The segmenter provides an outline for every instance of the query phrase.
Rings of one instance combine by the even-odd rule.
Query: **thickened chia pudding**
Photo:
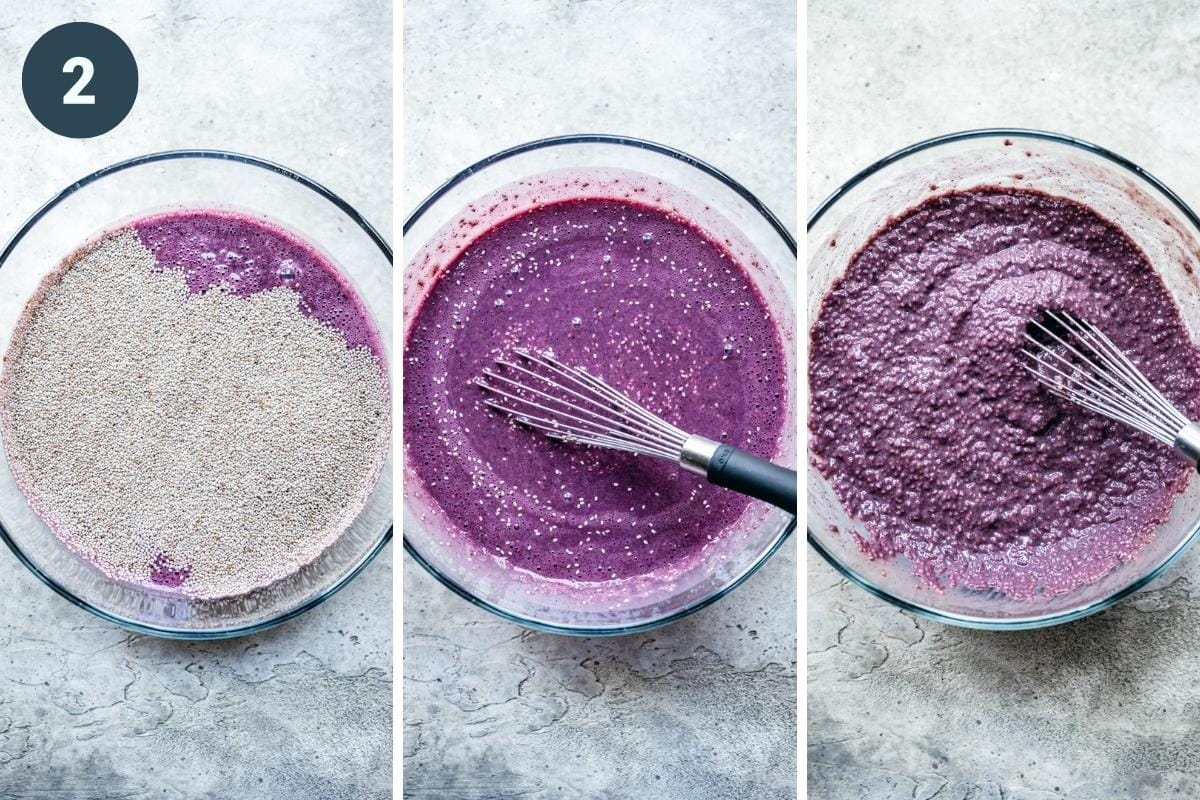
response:
[[[0,380],[0,417],[9,465],[29,503],[63,543],[115,580],[207,600],[242,595],[286,577],[313,561],[351,525],[379,477],[389,445],[389,394],[382,345],[367,309],[333,264],[314,248],[270,222],[223,210],[187,210],[151,215],[109,231],[67,257],[39,286],[16,326]]]
[[[1062,594],[1105,575],[1120,561],[1131,559],[1150,541],[1186,482],[1191,467],[1153,439],[1051,395],[1022,369],[1020,353],[1029,321],[1058,309],[1095,323],[1192,419],[1200,412],[1200,361],[1171,296],[1137,245],[1116,225],[1076,202],[1032,191],[982,188],[937,196],[888,223],[858,252],[824,299],[810,338],[810,448],[816,468],[827,478],[848,512],[867,526],[858,546],[870,559],[906,558],[926,586],[941,590],[958,584],[1022,599]]]
[[[671,581],[724,537],[748,508],[748,498],[712,486],[666,462],[557,442],[535,435],[486,408],[475,378],[516,347],[553,352],[561,361],[588,369],[670,421],[769,458],[778,450],[785,413],[785,363],[780,334],[744,265],[713,237],[679,214],[628,199],[599,196],[545,202],[480,227],[427,288],[406,336],[404,418],[408,469],[445,518],[446,537],[470,559],[486,559],[521,579],[567,591],[621,586],[630,579]]]

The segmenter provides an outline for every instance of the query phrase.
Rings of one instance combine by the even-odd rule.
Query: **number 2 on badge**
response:
[[[86,104],[91,105],[95,104],[95,96],[81,94],[91,80],[94,74],[94,67],[90,59],[79,56],[67,59],[62,69],[63,73],[71,73],[79,70],[79,78],[63,97],[63,103],[73,105]]]

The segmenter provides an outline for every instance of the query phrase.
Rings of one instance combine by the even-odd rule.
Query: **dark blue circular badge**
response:
[[[108,132],[124,119],[132,107],[138,90],[138,70],[133,54],[125,43],[113,32],[102,26],[86,22],[72,22],[54,28],[37,40],[26,57],[22,72],[22,89],[27,106],[41,124],[55,133],[69,138],[89,138]]]

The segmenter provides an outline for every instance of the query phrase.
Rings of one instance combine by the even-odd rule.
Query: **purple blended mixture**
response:
[[[784,358],[781,342],[764,302],[740,264],[688,221],[647,206],[611,199],[583,199],[540,206],[495,225],[475,239],[436,280],[411,325],[406,344],[404,418],[408,463],[434,501],[472,546],[501,560],[507,567],[547,578],[589,583],[671,572],[692,561],[738,520],[750,502],[662,461],[554,442],[513,425],[484,406],[482,390],[472,384],[485,368],[517,346],[553,351],[562,361],[589,369],[663,417],[697,433],[733,442],[765,458],[775,454],[784,418]]]
[[[1133,558],[1151,539],[1187,480],[1189,466],[1157,441],[1052,396],[1022,369],[1019,355],[1029,320],[1059,309],[1096,323],[1187,414],[1200,413],[1200,361],[1167,290],[1137,246],[1120,229],[1078,203],[1029,191],[981,189],[936,197],[887,225],[860,251],[826,297],[810,336],[811,452],[848,512],[865,523],[869,535],[858,540],[863,553],[874,559],[907,558],[927,585],[993,589],[1015,598],[1062,594],[1108,573],[1119,561]]]
[[[324,256],[298,238],[268,222],[229,211],[207,210],[188,210],[163,213],[139,219],[132,226],[163,268],[181,269],[192,292],[202,292],[219,286],[242,297],[283,286],[300,294],[300,311],[344,335],[348,348],[367,347],[383,363],[383,349],[369,314],[350,286]]]

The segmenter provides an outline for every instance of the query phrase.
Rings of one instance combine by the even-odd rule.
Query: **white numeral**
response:
[[[63,98],[63,104],[95,104],[95,95],[84,95],[79,93],[86,87],[93,77],[94,69],[92,62],[84,57],[77,56],[69,59],[62,68],[63,73],[72,73],[78,69],[80,74],[78,79]]]

